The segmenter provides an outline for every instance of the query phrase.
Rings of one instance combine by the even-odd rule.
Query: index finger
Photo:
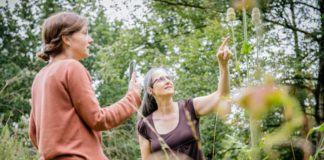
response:
[[[221,50],[225,49],[224,48],[227,44],[229,40],[229,37],[226,37],[223,41],[219,49]]]

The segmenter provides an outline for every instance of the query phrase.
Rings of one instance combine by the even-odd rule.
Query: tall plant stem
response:
[[[218,117],[216,113],[215,118],[214,124],[213,137],[213,144],[212,142],[213,146],[212,155],[212,160],[216,160],[217,159],[213,157],[215,156],[216,158],[215,153],[215,147],[216,133],[217,122],[218,118],[217,120]]]
[[[259,125],[257,120],[255,119],[250,115],[249,119],[250,127],[251,146],[252,152],[252,160],[259,160],[260,158],[259,150],[258,146],[259,140],[259,131],[258,127]],[[247,29],[247,24],[246,9],[244,6],[242,10],[243,12],[243,16],[244,34],[244,41],[247,42],[248,42]],[[247,56],[246,54],[247,62],[247,83],[249,87],[251,84],[250,76],[249,71],[250,68],[249,63],[250,63],[249,58],[249,53]],[[243,5],[245,4],[245,0],[243,0]]]

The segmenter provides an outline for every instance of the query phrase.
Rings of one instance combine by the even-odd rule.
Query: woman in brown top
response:
[[[159,135],[172,151],[171,156],[174,155],[182,154],[186,155],[188,159],[200,160],[203,159],[203,154],[199,146],[199,140],[200,136],[199,129],[199,117],[203,116],[209,113],[213,110],[217,109],[218,105],[222,100],[221,97],[225,96],[229,93],[228,62],[230,58],[230,53],[226,46],[228,39],[227,37],[223,42],[218,51],[217,54],[220,72],[220,76],[218,86],[218,90],[213,93],[206,96],[196,98],[177,102],[173,102],[174,88],[173,83],[169,73],[164,68],[152,68],[147,74],[144,80],[144,95],[143,102],[141,107],[143,116],[148,120],[140,119],[137,126],[138,130],[141,153],[143,160],[154,158],[155,153],[160,152],[159,154],[163,155],[160,141],[156,133]]]
[[[134,74],[130,82],[128,91],[124,98],[107,108],[100,108],[98,101],[91,85],[91,78],[87,69],[78,61],[89,56],[89,47],[93,40],[88,34],[87,23],[86,18],[71,12],[62,12],[49,17],[44,23],[42,29],[42,36],[44,45],[44,49],[38,56],[49,62],[35,77],[32,87],[32,108],[30,116],[29,133],[30,138],[34,146],[38,149],[41,159],[68,159],[105,160],[109,159],[104,155],[101,145],[101,131],[110,129],[118,125],[128,118],[135,112],[135,107],[140,107],[140,96],[141,88]]]

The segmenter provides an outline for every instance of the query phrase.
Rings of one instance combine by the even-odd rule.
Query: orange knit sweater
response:
[[[106,108],[100,108],[99,104],[94,91],[91,85],[91,78],[88,72],[80,62],[72,59],[68,59],[55,62],[44,67],[35,77],[32,88],[32,108],[30,116],[29,135],[33,144],[38,150],[42,159],[82,159],[101,160],[108,159],[104,154],[101,145],[101,131],[110,129],[120,124],[125,120],[132,116],[135,111],[132,106],[138,108],[141,102],[138,94],[133,90],[128,91],[125,97],[116,103]]]

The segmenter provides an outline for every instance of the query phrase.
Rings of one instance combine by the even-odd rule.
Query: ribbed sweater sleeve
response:
[[[136,111],[133,107],[138,108],[141,102],[139,95],[133,90],[128,91],[126,95],[122,99],[108,107],[100,108],[99,103],[97,99],[94,91],[91,84],[91,79],[90,75],[83,65],[80,62],[76,61],[70,64],[67,74],[66,87],[67,88],[74,107],[81,118],[88,126],[94,130],[99,131],[110,129],[117,126],[130,117]]]

